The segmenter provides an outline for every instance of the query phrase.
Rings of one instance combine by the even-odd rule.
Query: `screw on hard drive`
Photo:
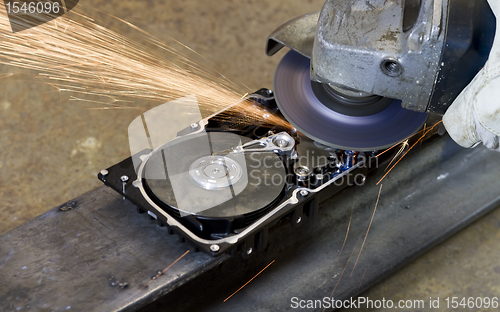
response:
[[[198,128],[198,124],[197,123],[193,123],[189,126],[192,127],[190,128],[194,130]]]
[[[300,191],[300,195],[303,197],[304,197],[308,196],[309,192],[308,191],[303,189],[303,190]]]
[[[213,252],[218,252],[220,250],[220,246],[216,244],[214,244],[210,246],[210,250]]]
[[[130,178],[126,175],[124,175],[120,177],[120,179],[122,182],[122,193],[125,194],[125,189],[127,182],[129,179]],[[124,199],[125,199],[124,195],[123,198]]]

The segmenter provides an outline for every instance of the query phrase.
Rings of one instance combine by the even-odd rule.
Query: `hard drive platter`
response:
[[[274,152],[250,152],[221,154],[221,152],[250,141],[249,138],[229,132],[204,132],[184,138],[179,138],[168,143],[154,152],[147,162],[142,173],[145,187],[152,198],[164,208],[179,216],[195,215],[200,218],[244,218],[244,224],[249,224],[264,213],[269,207],[281,197],[285,186],[286,172],[282,160]]]

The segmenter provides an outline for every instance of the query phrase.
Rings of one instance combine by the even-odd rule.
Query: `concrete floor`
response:
[[[137,101],[134,105],[139,109],[107,110],[89,110],[89,103],[67,101],[67,95],[61,95],[48,85],[34,82],[35,74],[5,66],[0,66],[0,78],[5,73],[15,73],[12,77],[1,78],[0,93],[0,154],[0,233],[5,232],[60,204],[100,185],[96,177],[96,172],[129,156],[127,127],[140,111],[153,107],[153,103]],[[203,1],[199,0],[158,2],[148,1],[106,1],[88,0],[79,5],[82,10],[115,30],[138,41],[142,35],[127,26],[92,9],[97,9],[127,20],[153,34],[166,43],[172,42],[170,37],[179,40],[204,56],[213,63],[213,67],[234,81],[246,84],[252,90],[272,86],[273,72],[283,53],[270,58],[264,54],[265,41],[268,34],[281,24],[295,17],[321,8],[323,0],[293,1],[278,0],[216,1]],[[365,294],[372,299],[428,299],[428,297],[487,297],[500,296],[500,250],[496,247],[500,235],[500,210],[497,209],[406,267]]]

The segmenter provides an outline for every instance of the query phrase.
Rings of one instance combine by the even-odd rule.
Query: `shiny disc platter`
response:
[[[147,191],[153,200],[168,209],[175,211],[178,216],[194,215],[211,218],[229,218],[237,216],[244,216],[249,220],[253,220],[267,210],[275,201],[279,200],[285,186],[286,171],[282,161],[279,156],[271,152],[235,153],[227,153],[228,149],[250,141],[247,137],[240,136],[229,132],[204,132],[197,134],[183,136],[171,141],[154,151],[144,167],[143,178]]]

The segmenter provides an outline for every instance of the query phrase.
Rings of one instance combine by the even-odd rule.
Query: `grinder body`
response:
[[[327,0],[320,12],[306,15],[295,19],[283,25],[269,36],[266,49],[268,56],[276,53],[281,47],[286,46],[311,59],[310,66],[310,80],[328,85],[349,95],[354,91],[367,95],[374,95],[401,100],[403,107],[413,111],[444,114],[453,101],[484,65],[488,58],[494,38],[496,25],[495,17],[486,0],[471,1],[467,0]]]

